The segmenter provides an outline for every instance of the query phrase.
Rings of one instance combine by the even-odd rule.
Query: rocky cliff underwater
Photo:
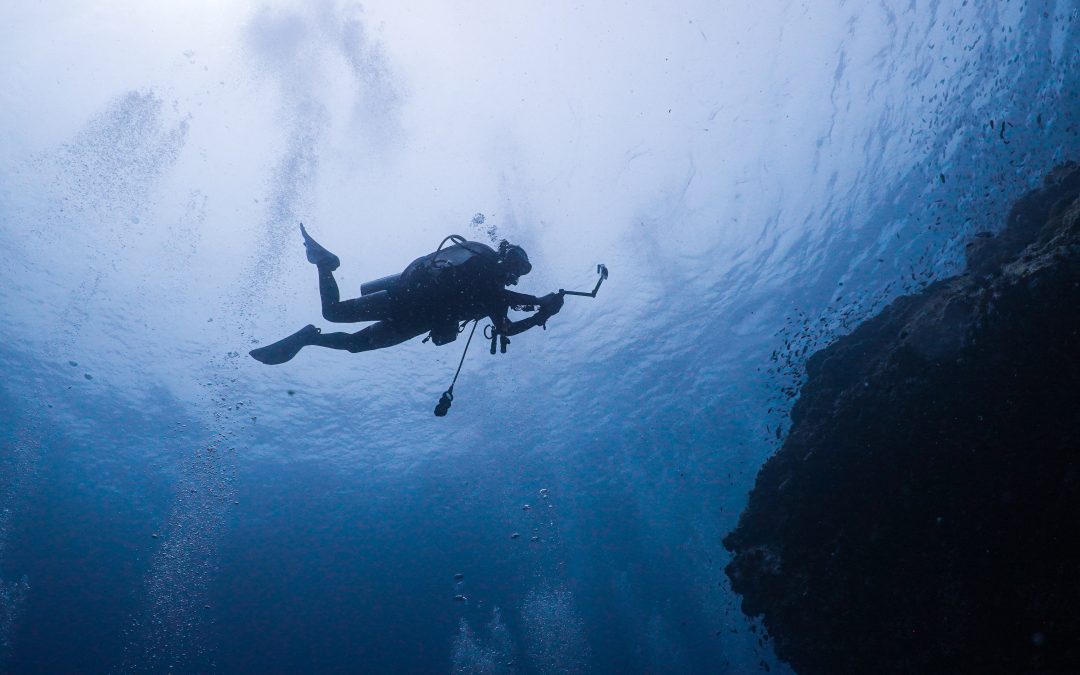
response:
[[[779,655],[801,673],[940,672],[1080,672],[1080,518],[1080,310],[1080,166],[1069,162],[1052,172],[1040,187],[1016,202],[999,234],[980,232],[967,248],[967,271],[892,302],[884,311],[809,359],[806,382],[792,411],[792,427],[781,449],[762,467],[738,525],[723,541],[734,557],[726,570],[748,616],[762,615]]]

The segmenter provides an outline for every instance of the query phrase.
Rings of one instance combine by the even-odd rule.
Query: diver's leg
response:
[[[300,228],[307,254],[308,261],[320,267],[326,266],[332,271],[340,265],[340,261],[338,257],[326,249],[309,236],[303,224],[304,223],[300,223]]]
[[[309,325],[290,336],[272,344],[252,350],[248,353],[257,360],[265,364],[274,365],[284,363],[292,359],[303,347],[312,345],[349,351],[355,353],[388,347],[399,344],[427,332],[429,329],[412,322],[380,321],[355,333],[347,333],[343,332],[324,334],[315,325]]]
[[[290,361],[304,346],[312,344],[311,339],[319,335],[320,329],[310,324],[295,333],[274,343],[249,351],[250,356],[265,364],[275,365]]]
[[[414,324],[400,324],[390,321],[380,321],[355,333],[326,333],[312,336],[308,344],[349,351],[355,353],[383,348],[399,344],[427,332],[428,329]]]
[[[318,268],[318,276],[320,295],[324,318],[333,322],[333,319],[326,315],[335,311],[336,305],[340,303],[340,291],[333,274],[333,270],[327,266],[320,265]]]
[[[389,318],[395,305],[387,292],[383,291],[366,296],[342,301],[338,287],[332,271],[325,267],[319,266],[319,280],[322,315],[327,321],[338,323],[377,321]]]
[[[380,297],[371,296],[342,302],[340,298],[340,291],[333,273],[339,266],[340,262],[337,256],[331,253],[310,237],[301,222],[300,227],[307,253],[308,260],[317,266],[322,312],[325,319],[332,322],[350,322],[373,321],[387,318],[387,310],[389,306],[388,297],[384,294]]]

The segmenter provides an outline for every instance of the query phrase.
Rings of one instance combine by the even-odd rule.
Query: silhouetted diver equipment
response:
[[[444,238],[434,253],[435,257],[440,252],[445,245],[447,241],[452,241],[456,244],[474,253],[479,252],[474,248],[468,246],[468,242],[462,235],[452,234]],[[439,260],[436,257],[436,262]]]
[[[399,273],[383,277],[367,282],[361,284],[361,296],[366,296],[383,291],[387,291],[393,288],[401,280],[401,274]]]
[[[597,265],[597,271],[599,278],[592,291],[588,292],[580,291],[568,291],[564,289],[559,289],[558,294],[560,297],[568,295],[595,298],[600,287],[603,281],[607,279],[609,274],[606,265],[601,263]],[[541,325],[544,330],[546,330],[546,317]],[[505,344],[502,344],[502,350],[505,354]],[[494,339],[492,345],[492,353],[494,353]]]
[[[510,343],[509,337],[499,332],[493,324],[485,327],[484,335],[490,342],[489,354],[496,355],[497,347],[499,352],[505,354]],[[595,298],[600,287],[603,281],[608,278],[608,270],[605,264],[597,264],[597,272],[600,276],[593,290],[589,292],[579,291],[568,291],[564,289],[560,289],[557,293],[561,296],[569,295]],[[546,330],[546,317],[541,326]]]
[[[473,327],[462,354],[457,370],[450,386],[442,395],[434,410],[434,415],[440,417],[446,416],[454,398],[453,390],[461,370],[463,362],[468,350],[479,319],[473,320]]]
[[[591,292],[573,291],[567,291],[563,289],[558,290],[560,295],[569,295],[595,298],[602,282],[608,278],[608,270],[605,264],[597,264],[597,272],[600,276],[594,288]]]
[[[490,341],[490,355],[496,354],[496,345],[497,341],[501,347],[501,353],[506,353],[510,341],[509,337],[497,331],[493,323],[485,327],[484,334]]]
[[[431,256],[429,264],[431,268],[441,269],[455,265],[449,258],[439,258],[439,254],[443,249],[447,242],[450,241],[475,255],[481,255],[485,253],[471,246],[462,235],[452,234],[444,238]],[[398,273],[379,278],[361,284],[361,296],[372,295],[381,291],[394,291],[402,281],[403,273]]]
[[[434,410],[434,415],[440,417],[446,416],[452,404],[454,397],[453,391],[475,332],[480,319],[473,319],[473,326],[465,346],[453,379],[450,386],[441,396]],[[505,354],[510,341],[509,337],[501,333],[493,324],[485,327],[484,334],[490,341],[490,353],[495,355],[498,342],[499,351]],[[600,277],[591,292],[559,290],[558,294],[562,296],[569,295],[595,298],[600,287],[609,274],[605,264],[597,264],[597,272]],[[362,286],[362,294],[384,291],[391,287],[399,280],[401,275],[394,275],[376,280]],[[452,241],[456,244],[471,251],[465,239],[459,235],[448,235],[440,244],[432,256],[432,266],[438,266],[439,261],[438,254],[448,241]],[[467,325],[467,321],[462,324],[461,331]],[[546,330],[546,316],[545,323],[541,324]]]

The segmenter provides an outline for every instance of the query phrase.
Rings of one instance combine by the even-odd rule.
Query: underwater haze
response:
[[[744,617],[726,579],[722,537],[734,527],[760,465],[782,442],[806,357],[901,295],[962,270],[964,245],[980,230],[1002,226],[1010,204],[1075,151],[1080,121],[1080,3],[1068,0],[609,2],[103,2],[46,0],[0,4],[0,673],[710,673],[785,672],[760,624]],[[572,297],[546,327],[515,336],[506,354],[491,355],[479,334],[466,355],[448,416],[431,414],[460,360],[466,336],[442,347],[420,341],[362,355],[309,347],[283,366],[263,366],[246,353],[312,323],[323,327],[315,268],[306,261],[298,223],[341,259],[342,297],[356,297],[364,281],[398,272],[453,232],[489,244],[505,238],[526,248],[534,268],[515,290],[536,294],[594,287],[599,262],[612,272],[595,299]]]

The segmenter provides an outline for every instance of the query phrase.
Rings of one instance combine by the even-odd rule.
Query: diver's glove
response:
[[[547,320],[553,315],[557,313],[561,310],[564,300],[562,294],[558,293],[552,293],[538,299],[539,310],[533,317],[534,324],[546,328]]]
[[[560,293],[551,293],[538,299],[539,309],[539,315],[545,319],[558,313],[561,309],[564,303],[564,296]]]

